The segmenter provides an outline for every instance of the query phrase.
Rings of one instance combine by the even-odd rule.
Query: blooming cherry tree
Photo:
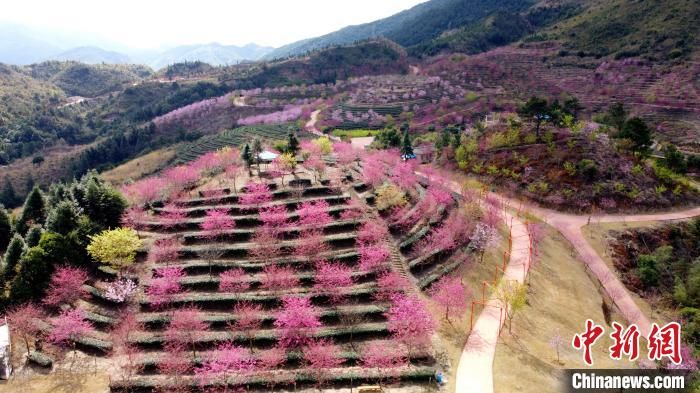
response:
[[[182,346],[191,348],[193,359],[196,358],[196,348],[197,338],[204,332],[208,331],[208,326],[203,320],[200,310],[192,306],[188,306],[174,311],[169,324],[164,333],[166,345]]]
[[[290,267],[282,267],[275,265],[268,265],[263,270],[261,282],[261,287],[266,290],[275,292],[287,290],[295,287],[299,285],[299,279],[294,269]]]
[[[179,256],[181,246],[179,242],[176,238],[170,238],[166,239],[159,239],[154,242],[148,253],[148,259],[153,262],[158,263],[165,263],[166,265],[177,260]]]
[[[155,270],[155,276],[151,281],[146,289],[146,294],[149,300],[154,307],[160,307],[171,303],[177,296],[183,292],[183,289],[180,283],[181,279],[186,275],[181,267],[167,267],[165,268],[160,268]]]
[[[332,222],[332,218],[329,214],[329,204],[324,200],[316,200],[314,201],[310,201],[304,202],[297,208],[296,212],[298,215],[298,224],[303,227],[320,228],[327,225]]]
[[[235,228],[235,219],[229,215],[227,210],[223,209],[211,209],[206,212],[205,220],[201,222],[200,227],[203,232],[205,237],[212,239],[220,237],[228,231]]]
[[[43,300],[44,304],[54,307],[64,304],[72,305],[78,300],[85,297],[88,291],[82,287],[88,279],[88,275],[85,270],[78,268],[63,266],[57,269],[52,276],[50,282],[46,295]]]
[[[286,296],[282,298],[282,306],[281,310],[277,312],[274,324],[278,334],[279,344],[285,348],[297,348],[309,343],[310,338],[313,334],[321,325],[318,310],[311,303],[309,298]]]
[[[44,315],[40,308],[32,303],[25,303],[25,304],[13,307],[6,314],[12,333],[23,340],[26,346],[27,353],[31,352],[30,345],[36,338],[41,336],[43,331],[41,328],[40,322]]]
[[[386,245],[382,244],[370,245],[362,244],[359,248],[360,259],[359,266],[360,270],[366,272],[371,272],[384,269],[390,257],[390,252]]]
[[[424,347],[429,345],[430,337],[434,330],[434,323],[430,314],[422,301],[417,296],[407,296],[399,293],[392,298],[392,305],[387,313],[388,327],[394,338],[406,346],[410,358],[412,349]]]
[[[313,373],[319,385],[322,385],[329,376],[332,375],[330,369],[336,368],[343,364],[345,359],[343,358],[341,349],[336,345],[325,340],[320,340],[309,343],[303,350],[304,360],[307,362],[309,370]]]
[[[459,318],[466,312],[468,305],[468,299],[471,295],[470,291],[461,281],[458,277],[449,277],[445,276],[432,286],[430,293],[432,300],[436,302],[443,311],[446,320],[451,324],[450,318]]]
[[[272,201],[273,196],[268,184],[251,182],[245,186],[245,193],[239,195],[239,202],[243,207],[244,209],[253,210],[257,208],[261,205]]]
[[[219,292],[236,293],[241,293],[249,290],[250,284],[247,279],[247,275],[242,269],[238,268],[239,269],[231,269],[220,273],[219,278]]]
[[[93,328],[92,324],[86,319],[85,312],[81,309],[69,309],[62,312],[58,317],[53,320],[51,330],[48,337],[48,341],[56,345],[63,346],[70,344],[74,347],[75,342],[80,338],[87,335]]]
[[[315,278],[314,290],[321,294],[328,296],[332,303],[339,304],[346,298],[344,291],[353,285],[352,269],[338,263],[329,263],[324,261],[319,263]]]
[[[105,292],[105,297],[110,300],[116,303],[123,303],[130,299],[136,291],[137,287],[136,283],[132,280],[127,278],[118,278],[107,285]]]

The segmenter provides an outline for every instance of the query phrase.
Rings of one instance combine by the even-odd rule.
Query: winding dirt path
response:
[[[523,212],[529,213],[539,218],[555,228],[571,243],[584,262],[597,279],[628,322],[637,324],[643,336],[647,336],[651,328],[651,322],[639,308],[615,273],[596,252],[583,235],[582,228],[590,222],[591,217],[564,213],[528,204],[493,193],[489,193],[507,205],[518,210],[518,216]],[[457,392],[493,393],[493,364],[499,333],[505,321],[501,303],[492,296],[477,320],[463,350],[455,377]],[[511,223],[513,243],[509,262],[503,277],[506,281],[513,280],[523,283],[530,266],[529,253],[529,237],[525,224],[516,216],[507,212],[503,215],[507,222]],[[634,222],[678,220],[700,216],[700,206],[688,210],[651,214],[621,215],[605,215],[594,218],[596,222]],[[461,188],[458,182],[451,181],[450,186],[454,192],[460,192]],[[426,176],[419,172],[415,173]]]
[[[310,115],[310,120],[306,123],[305,127],[307,131],[313,134],[323,137],[323,136],[327,137],[331,140],[336,142],[340,142],[340,138],[336,137],[337,136],[329,135],[325,134],[316,128],[316,124],[318,120],[318,116],[322,110],[314,110]]]

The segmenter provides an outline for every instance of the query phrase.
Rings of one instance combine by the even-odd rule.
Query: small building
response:
[[[419,162],[424,164],[432,162],[435,154],[435,149],[434,145],[430,144],[423,144],[413,148],[415,157]]]
[[[263,163],[270,163],[276,159],[279,155],[279,154],[265,150],[265,151],[260,152],[258,155],[258,159]]]
[[[12,369],[10,361],[11,353],[11,349],[10,330],[7,321],[6,317],[3,325],[0,325],[0,379],[8,380],[12,372]]]

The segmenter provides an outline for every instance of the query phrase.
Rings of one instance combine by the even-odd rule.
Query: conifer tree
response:
[[[291,128],[288,135],[287,152],[296,155],[299,149],[299,142],[294,131]]]
[[[46,202],[43,194],[38,187],[34,187],[28,195],[26,199],[20,216],[16,224],[16,230],[19,234],[24,235],[32,224],[36,224],[43,225],[47,215]]]
[[[410,156],[414,154],[413,148],[409,135],[408,136],[408,131],[405,131],[403,136],[403,140],[401,150],[402,155],[405,156]]]
[[[15,275],[16,268],[26,248],[23,238],[16,233],[12,238],[3,257],[2,272],[2,277],[6,283],[7,282],[11,281]]]
[[[41,238],[43,232],[43,228],[39,225],[32,225],[27,232],[25,236],[25,243],[27,247],[33,247],[38,245]]]
[[[12,227],[10,218],[5,209],[1,204],[0,207],[0,251],[5,250],[9,243],[12,236]]]

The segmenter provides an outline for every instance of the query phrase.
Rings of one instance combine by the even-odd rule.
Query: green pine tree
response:
[[[5,177],[3,187],[0,193],[0,202],[5,206],[13,208],[17,206],[21,202],[12,184],[7,177]]]
[[[16,231],[23,236],[32,224],[37,224],[42,225],[45,221],[47,215],[46,202],[42,192],[38,187],[34,187],[28,195],[26,199],[20,216],[16,224]]]
[[[408,131],[405,131],[403,136],[403,140],[401,148],[401,154],[404,156],[409,156],[414,154],[414,152],[412,144],[409,136]]]
[[[8,245],[12,236],[12,224],[9,216],[4,206],[0,205],[0,251],[4,251]]]
[[[25,243],[27,247],[33,247],[38,245],[41,238],[43,232],[43,228],[39,225],[34,224],[30,227],[25,236]]]
[[[17,274],[12,281],[10,288],[10,294],[9,298],[12,302],[17,304],[31,300],[41,298],[47,287],[53,270],[53,266],[50,261],[52,257],[40,247],[32,247],[24,254],[20,260]]]
[[[288,136],[287,148],[287,152],[291,153],[295,155],[296,155],[299,149],[299,142],[297,138],[296,133],[292,130],[290,129]]]
[[[12,238],[3,257],[2,276],[5,282],[10,282],[14,278],[16,270],[20,260],[26,249],[25,243],[23,238],[16,233]]]
[[[241,154],[241,158],[249,172],[249,175],[252,176],[251,169],[251,167],[253,163],[251,154],[251,150],[249,144],[246,143],[243,149]]]

